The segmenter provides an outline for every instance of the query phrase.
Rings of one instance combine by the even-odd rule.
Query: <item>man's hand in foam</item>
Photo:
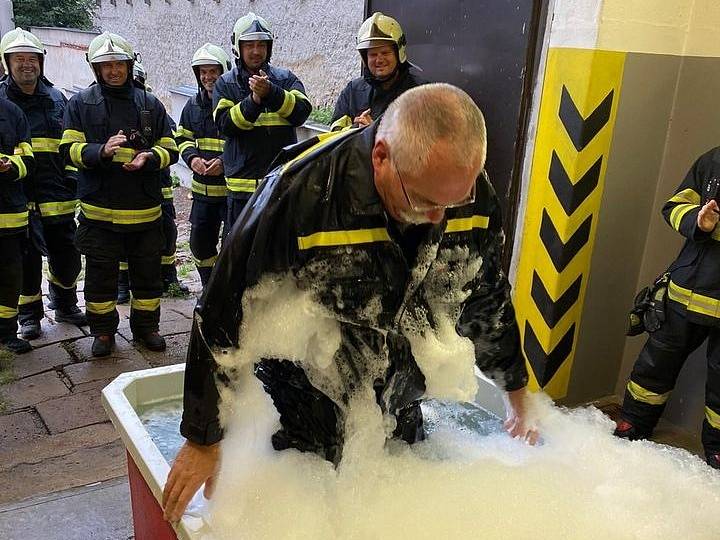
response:
[[[531,445],[536,445],[539,435],[529,413],[528,394],[526,388],[508,392],[507,413],[507,418],[504,423],[504,427],[513,438],[519,438],[524,440]]]
[[[220,461],[220,443],[208,446],[199,445],[187,440],[179,452],[168,475],[164,490],[162,503],[164,510],[164,518],[171,523],[179,521],[187,506],[201,485],[205,482],[204,496],[210,499],[214,487]]]

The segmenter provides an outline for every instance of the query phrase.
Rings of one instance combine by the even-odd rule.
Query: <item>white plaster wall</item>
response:
[[[154,91],[170,110],[171,104],[169,89],[180,84],[195,84],[189,64],[194,51],[207,41],[221,46],[231,55],[230,37],[234,22],[250,10],[269,20],[276,36],[272,61],[276,65],[290,69],[302,80],[313,105],[333,105],[337,96],[349,79],[358,75],[360,63],[355,47],[355,36],[363,18],[364,0],[335,0],[331,2],[320,0],[191,0],[144,0],[116,0],[115,7],[107,0],[101,0],[95,23],[100,29],[118,33],[130,41],[142,55],[142,61],[148,72],[148,80]]]

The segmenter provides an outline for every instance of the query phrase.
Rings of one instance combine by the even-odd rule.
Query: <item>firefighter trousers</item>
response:
[[[200,275],[203,288],[207,283],[218,254],[218,240],[221,234],[221,228],[223,229],[222,236],[226,234],[228,227],[222,227],[227,218],[227,204],[224,197],[220,202],[213,202],[197,199],[193,200],[190,217],[191,226],[190,239],[190,248],[194,262]]]
[[[53,221],[43,220],[41,226],[42,230],[34,234],[41,234],[47,255],[48,263],[47,274],[50,308],[68,311],[77,305],[76,283],[81,269],[81,256],[73,243],[77,226],[74,218],[61,221]],[[42,282],[42,251],[32,239],[28,243],[23,262],[23,281],[21,295],[19,299],[19,320],[21,324],[28,321],[39,321],[44,315],[41,286]]]
[[[26,240],[26,231],[21,233],[4,236],[0,236],[0,252],[3,256],[2,271],[0,271],[0,337],[8,337],[16,335],[18,328],[18,300],[21,291],[23,279],[23,256]]]
[[[666,311],[666,319],[660,329],[650,335],[634,366],[630,379],[626,388],[621,417],[643,431],[651,434],[663,412],[681,369],[688,356],[708,339],[707,354],[707,376],[705,392],[705,417],[702,430],[702,442],[707,455],[720,453],[720,328],[696,324],[688,321],[685,315],[684,308],[670,301]]]
[[[160,299],[162,292],[160,253],[164,241],[162,230],[159,223],[151,229],[129,232],[118,232],[81,222],[76,235],[76,246],[86,257],[85,293],[87,317],[92,335],[111,335],[116,332],[119,322],[119,316],[116,309],[119,266],[121,260],[127,260],[130,280],[131,296],[130,327],[133,334],[139,336],[158,331],[160,312]]]
[[[177,274],[175,262],[177,244],[178,230],[175,220],[176,216],[176,212],[172,200],[166,201],[161,205],[162,213],[162,229],[164,238],[164,242],[161,251],[162,279],[165,287],[170,283],[177,282]]]
[[[228,232],[230,231],[244,209],[249,199],[244,199],[228,196],[227,199],[227,209],[226,228]]]

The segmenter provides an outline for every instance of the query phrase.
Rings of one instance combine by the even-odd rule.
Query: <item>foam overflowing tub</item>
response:
[[[160,503],[165,482],[171,464],[184,440],[179,433],[184,377],[184,364],[125,373],[119,376],[102,391],[103,406],[126,447],[133,519],[136,540],[211,540],[213,536],[206,518],[204,500],[199,491],[179,522],[174,527],[163,520]],[[423,406],[428,427],[432,428],[433,418],[451,414],[475,432],[492,432],[500,429],[504,408],[502,393],[489,380],[478,378],[479,388],[476,404],[466,409],[455,406],[449,412],[441,402]]]

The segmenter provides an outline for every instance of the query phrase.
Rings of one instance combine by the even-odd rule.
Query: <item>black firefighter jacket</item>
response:
[[[412,68],[401,67],[398,78],[391,87],[386,90],[382,88],[379,82],[375,81],[368,76],[359,77],[349,82],[341,93],[336,102],[332,119],[331,130],[345,129],[352,126],[354,118],[366,110],[370,109],[370,115],[375,121],[383,114],[392,101],[409,89],[428,82],[418,76]]]
[[[197,157],[207,160],[222,157],[225,141],[213,120],[212,113],[212,103],[205,91],[201,90],[187,101],[182,111],[178,127],[175,133],[176,141],[182,158],[190,169],[193,158]],[[223,175],[215,176],[199,175],[193,171],[192,186],[193,198],[209,202],[224,202],[227,195],[225,179]]]
[[[80,200],[80,221],[119,232],[146,229],[159,226],[163,199],[160,171],[177,162],[178,152],[166,112],[161,102],[152,94],[134,86],[110,89],[94,84],[70,99],[65,114],[64,129],[60,150],[66,161],[79,169],[77,196]],[[152,151],[152,156],[141,170],[134,172],[123,170],[122,165],[131,161],[140,150],[124,146],[111,158],[102,158],[101,151],[108,138],[122,130],[126,136],[141,129],[141,113],[144,109],[149,112],[152,135],[142,151]]]
[[[217,80],[213,93],[213,113],[216,124],[226,139],[223,156],[226,181],[229,196],[240,199],[248,199],[256,189],[259,180],[266,175],[274,159],[283,148],[297,142],[295,128],[302,125],[308,117],[312,108],[301,82],[291,71],[266,64],[263,69],[272,83],[270,94],[259,105],[254,102],[249,85],[249,73],[244,69],[236,67],[224,74]]]
[[[712,199],[720,200],[720,146],[709,151],[697,159],[674,194],[663,207],[662,212],[665,219],[671,226],[686,238],[684,246],[670,269],[671,279],[668,291],[668,297],[675,307],[685,311],[688,320],[705,325],[720,326],[720,225],[711,232],[703,232],[697,225],[697,217],[701,207]]]
[[[223,436],[218,421],[218,371],[212,354],[222,348],[237,347],[242,313],[241,298],[264,274],[291,272],[300,289],[312,289],[315,299],[332,313],[341,325],[342,343],[334,358],[340,372],[363,372],[364,350],[386,355],[390,349],[389,368],[381,389],[384,409],[395,413],[421,397],[425,389],[424,378],[413,358],[401,329],[411,317],[425,317],[431,328],[438,308],[456,322],[456,332],[474,341],[477,366],[509,391],[525,387],[528,373],[519,348],[519,334],[510,295],[510,287],[500,266],[503,238],[499,202],[489,182],[478,179],[476,204],[447,211],[443,223],[425,228],[417,254],[429,249],[428,265],[410,263],[394,236],[375,186],[371,160],[376,124],[327,136],[321,144],[268,174],[225,242],[211,278],[198,307],[190,340],[185,379],[184,410],[181,430],[183,436],[200,444],[213,444]],[[463,291],[453,278],[466,272]],[[266,390],[273,386],[265,379]]]
[[[21,108],[29,123],[36,166],[34,173],[28,176],[24,182],[24,190],[29,202],[37,209],[44,220],[51,221],[62,221],[74,219],[77,202],[76,192],[77,168],[65,164],[59,152],[59,146],[63,129],[63,119],[67,101],[63,94],[42,77],[38,81],[34,95],[24,94],[11,77],[6,77],[0,84],[0,97],[9,99]]]
[[[27,199],[23,190],[22,181],[34,171],[35,163],[32,150],[30,130],[26,118],[21,109],[7,99],[0,98],[0,159],[7,160],[11,165],[8,171],[0,173],[0,237],[24,232],[28,224],[28,218]]]

